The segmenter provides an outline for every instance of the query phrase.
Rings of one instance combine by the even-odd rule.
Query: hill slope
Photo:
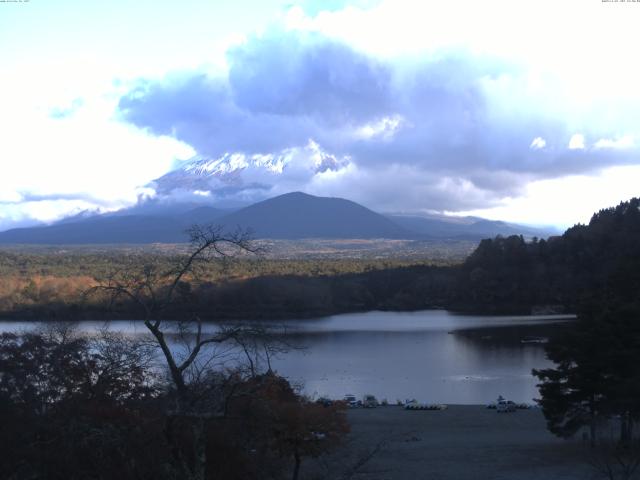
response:
[[[197,223],[212,222],[220,215],[220,211],[206,207],[201,207],[177,216],[143,215],[98,215],[87,218],[76,218],[72,220],[62,221],[50,226],[14,229],[4,232],[0,232],[0,244],[134,244],[157,243],[177,243],[189,241],[185,231],[190,225]]]
[[[440,239],[451,238],[469,239],[478,240],[484,238],[490,238],[500,235],[504,236],[517,235],[522,235],[526,237],[547,237],[559,233],[550,229],[537,228],[521,225],[511,224],[501,221],[488,220],[474,217],[445,217],[439,216],[429,217],[409,215],[389,215],[388,218],[405,229],[413,232],[417,235],[429,238],[436,238]]]
[[[256,237],[263,238],[297,239],[302,238],[410,238],[415,235],[404,229],[385,217],[351,201],[339,198],[318,197],[298,192],[294,192],[257,203],[221,218],[219,222],[230,228],[237,226],[251,229]]]

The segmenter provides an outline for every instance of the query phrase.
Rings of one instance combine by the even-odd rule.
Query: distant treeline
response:
[[[306,317],[342,312],[380,308],[393,309],[418,309],[443,304],[445,297],[443,289],[452,273],[447,267],[433,265],[431,260],[367,260],[363,259],[313,260],[251,259],[243,258],[221,262],[215,261],[204,266],[196,279],[190,279],[190,294],[187,301],[176,303],[166,314],[178,318],[185,309],[196,311],[206,319],[235,318],[277,318]],[[173,255],[124,254],[120,252],[106,252],[102,254],[35,254],[0,252],[0,316],[7,318],[49,319],[54,318],[131,318],[137,314],[135,305],[121,304],[108,306],[95,299],[82,299],[82,292],[94,285],[107,280],[112,273],[138,269],[150,263],[161,270],[170,270],[179,258]]]
[[[527,242],[520,236],[484,240],[463,264],[446,265],[412,260],[235,260],[224,265],[217,263],[209,265],[200,277],[190,282],[188,300],[167,310],[167,315],[179,317],[178,311],[191,310],[208,319],[309,317],[345,312],[373,310],[414,310],[440,307],[454,310],[478,313],[516,313],[574,311],[597,291],[604,295],[610,290],[633,296],[640,290],[640,200],[633,199],[618,206],[597,212],[588,225],[575,225],[561,236]],[[2,316],[43,318],[65,316],[94,317],[131,317],[136,315],[136,307],[125,302],[110,306],[95,299],[82,303],[79,291],[103,280],[115,269],[126,269],[132,265],[149,262],[169,269],[177,257],[170,255],[137,255],[108,254],[56,256],[0,253],[0,307]]]

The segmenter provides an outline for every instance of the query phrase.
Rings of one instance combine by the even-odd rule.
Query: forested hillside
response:
[[[594,214],[588,225],[577,225],[567,230],[562,236],[528,242],[517,236],[483,240],[475,251],[461,267],[456,283],[457,287],[450,305],[471,310],[516,310],[526,306],[541,305],[557,305],[572,310],[595,295],[609,296],[612,292],[630,298],[637,294],[640,283],[640,199],[634,198],[615,207],[602,210]]]

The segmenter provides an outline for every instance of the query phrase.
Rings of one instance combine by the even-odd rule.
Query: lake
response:
[[[340,398],[349,393],[361,396],[368,392],[391,402],[414,398],[423,402],[458,404],[484,404],[493,401],[500,395],[517,402],[531,402],[538,396],[537,379],[531,375],[532,368],[544,368],[552,365],[546,357],[542,340],[566,328],[573,316],[489,316],[457,315],[441,309],[415,312],[372,312],[338,315],[317,319],[281,322],[287,327],[287,336],[294,344],[305,348],[292,350],[273,359],[272,366],[276,371],[300,386],[307,395]],[[141,322],[112,321],[109,328],[133,334],[145,332]],[[33,328],[33,324],[21,322],[1,322],[0,331],[12,331]],[[90,330],[103,326],[104,322],[80,322],[79,329]]]

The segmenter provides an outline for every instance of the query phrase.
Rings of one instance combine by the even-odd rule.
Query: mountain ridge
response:
[[[336,197],[319,197],[300,192],[290,192],[234,211],[219,209],[206,205],[193,207],[189,204],[183,208],[174,205],[164,213],[161,205],[136,208],[103,214],[82,214],[64,219],[52,225],[12,229],[0,233],[0,244],[115,244],[182,243],[189,240],[184,230],[196,223],[217,223],[228,229],[243,228],[251,230],[256,238],[292,239],[315,238],[342,239],[358,238],[369,239],[373,238],[406,239],[453,238],[478,239],[497,235],[524,234],[533,237],[537,231],[524,227],[484,219],[468,224],[416,217],[409,221],[403,216],[386,216],[375,212],[353,201]],[[544,236],[542,231],[536,236]]]

